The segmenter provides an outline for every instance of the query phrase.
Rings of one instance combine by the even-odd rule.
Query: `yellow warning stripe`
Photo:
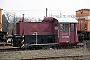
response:
[[[8,31],[7,34],[8,36]]]
[[[23,48],[24,48],[24,44],[20,47]]]
[[[24,43],[24,39],[23,39],[21,43]]]
[[[22,35],[23,39],[21,43],[21,45],[22,43],[21,48],[24,48],[24,43],[23,45],[24,41],[24,35],[23,37]]]
[[[8,39],[7,42],[8,44]]]
[[[24,36],[25,35],[21,36],[24,37]]]

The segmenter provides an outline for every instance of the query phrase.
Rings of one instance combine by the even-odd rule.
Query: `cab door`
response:
[[[60,30],[59,35],[60,33],[59,37],[60,35],[59,39],[59,43],[64,44],[71,42],[70,41],[70,36],[69,27],[69,23],[60,23]]]
[[[74,23],[70,23],[70,41],[71,45],[73,43],[75,43],[75,24]]]

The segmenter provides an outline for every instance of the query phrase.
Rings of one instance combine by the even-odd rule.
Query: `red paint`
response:
[[[24,22],[20,22],[16,25],[18,26],[17,31],[17,35],[19,33],[21,36],[24,28],[24,32],[25,36],[27,34],[34,34],[32,33],[37,32],[39,34],[53,34],[52,23],[40,22],[28,22],[30,23]]]
[[[17,25],[17,34],[24,35],[22,34],[26,35],[33,34],[35,32],[37,32],[37,34],[44,34],[42,35],[49,34],[55,34],[55,39],[56,43],[64,44],[64,43],[68,44],[67,43],[71,44],[78,43],[78,37],[76,33],[77,33],[76,28],[77,27],[75,22],[75,28],[73,29],[76,29],[72,32],[71,33],[69,28],[71,28],[70,27],[70,23],[68,23],[69,25],[68,29],[69,29],[69,31],[67,32],[60,32],[60,22],[54,18],[50,17],[49,18],[47,17],[43,19],[45,20],[42,22],[19,22],[15,25]],[[59,28],[55,30],[54,25],[55,21],[56,22],[58,22],[58,27]],[[58,33],[59,33],[59,34],[58,35]]]

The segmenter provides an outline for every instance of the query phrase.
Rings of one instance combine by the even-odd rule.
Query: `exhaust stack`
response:
[[[22,22],[24,22],[24,13],[22,16]]]

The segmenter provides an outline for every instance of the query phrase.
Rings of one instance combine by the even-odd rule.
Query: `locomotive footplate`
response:
[[[24,35],[24,47],[35,46],[41,46],[50,45],[54,45],[58,43],[55,43],[55,35],[53,34],[48,34],[46,35],[36,35],[38,36],[34,35]]]
[[[60,45],[57,43],[49,43],[45,44],[30,44],[29,47],[36,47],[47,46],[51,46]]]
[[[30,49],[34,48],[35,49],[40,48],[45,49],[50,48],[54,48],[60,44],[56,43],[47,43],[45,44],[24,44],[24,48],[30,48]]]

